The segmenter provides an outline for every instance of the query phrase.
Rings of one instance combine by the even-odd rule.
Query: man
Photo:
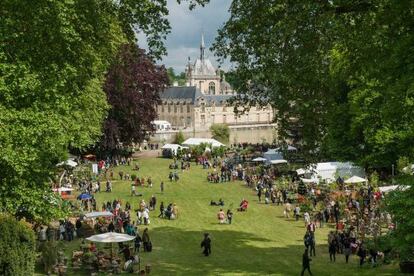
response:
[[[205,256],[209,256],[211,253],[211,238],[210,240],[209,235],[210,234],[206,233],[204,234],[204,238],[202,242],[201,243],[201,247],[204,247],[203,253]]]
[[[302,260],[302,266],[303,268],[301,274],[303,276],[306,269],[307,269],[310,275],[312,275],[312,273],[310,269],[310,262],[311,260],[308,255],[308,249],[305,249]]]
[[[160,186],[161,192],[162,194],[164,191],[164,182],[161,182]]]

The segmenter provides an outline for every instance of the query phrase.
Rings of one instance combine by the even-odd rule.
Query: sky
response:
[[[169,14],[168,18],[171,25],[171,32],[167,37],[166,44],[168,55],[164,57],[160,64],[165,64],[166,67],[173,67],[176,73],[183,72],[189,56],[193,62],[199,55],[199,47],[202,33],[204,33],[204,37],[206,48],[206,55],[216,67],[218,64],[215,57],[208,49],[212,44],[217,34],[217,30],[222,26],[229,16],[228,10],[232,0],[211,0],[204,8],[199,6],[194,10],[190,11],[185,3],[178,5],[176,0],[168,0]],[[139,46],[143,48],[147,48],[143,35],[138,35]],[[228,64],[223,64],[222,68],[227,70]]]

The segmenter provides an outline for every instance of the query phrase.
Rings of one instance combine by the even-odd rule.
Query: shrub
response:
[[[214,124],[210,126],[210,130],[212,134],[212,138],[213,138],[225,144],[226,144],[229,142],[230,132],[228,125],[224,124]]]
[[[25,222],[18,221],[14,218],[0,213],[0,275],[33,275],[34,271],[36,254],[35,249],[35,236],[33,232]]]
[[[175,144],[177,144],[181,145],[185,140],[185,138],[182,132],[183,131],[178,131],[180,132],[176,133],[174,141]]]

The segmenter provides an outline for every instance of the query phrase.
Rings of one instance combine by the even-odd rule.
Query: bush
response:
[[[210,126],[210,130],[212,134],[212,138],[213,138],[225,144],[226,144],[229,142],[230,132],[228,125],[224,124],[214,124]]]
[[[35,249],[35,236],[33,232],[25,222],[18,221],[14,218],[0,213],[0,275],[33,275],[34,271],[36,254]]]
[[[178,131],[180,132],[176,133],[174,141],[175,144],[177,144],[181,145],[185,140],[185,138],[182,132],[183,131]]]
[[[44,271],[45,273],[49,273],[52,271],[53,267],[57,262],[58,254],[58,250],[57,245],[55,241],[47,241],[42,244],[40,249],[42,258],[42,263],[44,266]]]

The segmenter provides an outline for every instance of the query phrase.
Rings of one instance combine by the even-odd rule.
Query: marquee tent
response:
[[[197,146],[203,143],[212,145],[212,147],[218,147],[225,146],[225,145],[214,139],[210,138],[189,138],[182,143],[183,146],[191,147],[192,146]]]
[[[344,182],[348,184],[353,183],[358,183],[367,182],[367,179],[357,176],[352,176],[352,177],[344,181]]]

